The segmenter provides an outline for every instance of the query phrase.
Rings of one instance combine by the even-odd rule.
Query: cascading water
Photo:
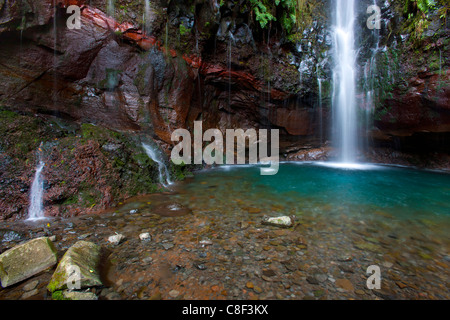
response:
[[[158,164],[159,176],[160,183],[165,187],[172,184],[174,183],[171,181],[169,172],[167,168],[159,151],[147,144],[143,143],[142,144],[142,145],[144,149],[147,154],[152,160]]]
[[[320,138],[320,142],[322,145],[323,141],[323,112],[322,93],[322,80],[321,78],[317,78],[318,83],[319,99],[319,122]]]
[[[145,4],[145,10],[143,19],[144,23],[144,29],[145,33],[150,34],[151,32],[150,19],[151,21],[151,11],[150,0],[144,0]]]
[[[30,196],[30,204],[28,212],[28,220],[35,220],[44,219],[45,215],[43,205],[43,194],[44,196],[43,180],[41,174],[44,167],[45,163],[41,160],[38,165],[32,185]]]
[[[358,139],[357,141],[357,120],[356,97],[356,69],[355,65],[356,61],[356,54],[354,44],[355,0],[335,0],[335,14],[333,30],[334,35],[335,65],[333,72],[333,135],[334,143],[339,152],[339,161],[343,163],[356,163]]]
[[[374,27],[373,32],[375,47],[371,49],[371,55],[364,67],[364,84],[363,88],[364,94],[364,100],[363,102],[365,119],[364,120],[364,124],[365,132],[367,132],[371,129],[372,125],[373,114],[375,110],[375,97],[379,94],[376,91],[375,82],[377,71],[377,56],[381,50],[379,46],[380,42],[380,33],[378,29]],[[367,146],[369,143],[369,136],[368,134],[365,142]],[[377,6],[377,1],[375,0],[373,2],[373,6]]]
[[[228,71],[228,107],[231,108],[231,91],[232,83],[231,79],[232,63],[232,48],[234,44],[235,46],[235,40],[230,30],[229,34],[228,49],[227,63]]]
[[[110,17],[114,17],[115,13],[115,0],[108,0],[107,5],[107,13]]]

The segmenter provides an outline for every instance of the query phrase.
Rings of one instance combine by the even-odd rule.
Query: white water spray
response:
[[[357,138],[357,120],[356,97],[356,55],[354,45],[355,0],[335,0],[336,5],[335,12],[336,15],[333,28],[334,36],[335,60],[335,66],[333,72],[333,114],[334,142],[339,151],[339,161],[343,163],[356,163],[358,141]]]
[[[160,183],[165,187],[172,184],[174,183],[171,181],[169,172],[166,165],[165,164],[159,151],[147,144],[143,143],[142,144],[142,145],[147,154],[152,160],[158,164],[159,176]]]
[[[45,214],[43,206],[43,197],[44,193],[43,180],[41,174],[45,164],[43,161],[40,161],[36,170],[35,176],[32,184],[30,196],[30,203],[28,216],[28,220],[39,220],[45,218]]]

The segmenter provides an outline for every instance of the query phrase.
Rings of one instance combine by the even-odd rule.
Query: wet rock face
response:
[[[450,49],[449,43],[450,29],[439,17],[436,10],[430,10],[428,18],[429,27],[420,34],[420,40],[414,38],[411,20],[407,20],[403,8],[394,3],[389,5],[385,3],[382,7],[382,29],[377,33],[370,34],[366,29],[364,36],[367,44],[360,54],[362,60],[372,56],[372,65],[365,64],[365,72],[373,72],[373,93],[375,97],[374,124],[374,129],[370,134],[376,146],[380,144],[404,152],[419,152],[425,150],[422,142],[414,137],[425,132],[429,133],[425,139],[429,146],[436,146],[450,128],[449,108],[450,68],[448,53]],[[370,52],[368,48],[373,47],[378,42],[379,52]],[[438,147],[435,151],[444,151],[448,153],[449,149]]]
[[[140,18],[132,19],[116,8],[116,22],[94,7],[105,11],[104,3],[91,2],[92,7],[82,6],[82,30],[68,30],[65,26],[65,6],[75,3],[81,5],[84,1],[63,1],[57,10],[47,1],[38,6],[29,8],[30,16],[46,17],[38,21],[27,20],[20,34],[11,26],[23,17],[17,12],[4,12],[2,42],[9,44],[0,51],[0,96],[5,97],[5,103],[16,108],[55,114],[77,120],[93,122],[106,125],[111,128],[138,130],[148,128],[166,143],[171,144],[170,135],[175,128],[187,127],[202,114],[211,127],[236,126],[251,115],[248,127],[266,126],[271,123],[286,129],[286,134],[307,135],[314,133],[314,128],[298,130],[286,118],[290,114],[307,122],[310,118],[302,116],[312,112],[314,106],[306,102],[298,112],[295,106],[288,104],[289,111],[274,118],[266,115],[282,104],[287,97],[298,95],[298,70],[300,58],[288,58],[289,52],[276,37],[262,46],[256,36],[254,27],[245,22],[246,12],[239,12],[237,5],[231,9],[222,9],[213,1],[200,2],[194,8],[179,2],[172,2],[168,8],[160,1],[152,2],[150,25],[153,37],[145,37],[138,28],[144,25]],[[179,38],[180,26],[184,28],[185,55],[172,49],[182,49],[172,39]],[[161,44],[166,41],[166,29],[162,23],[166,15],[169,19],[168,29],[169,43]],[[127,3],[127,10],[133,12],[144,8]],[[133,21],[134,26],[126,23],[119,25],[117,21]],[[216,36],[218,40],[213,49],[211,42]],[[56,12],[56,23],[52,22]],[[256,52],[264,52],[262,57]]]
[[[29,201],[29,194],[36,165],[39,161],[37,151],[39,147],[45,164],[42,174],[44,181],[44,206],[46,216],[71,216],[99,212],[122,201],[128,197],[157,191],[158,167],[146,154],[137,138],[109,130],[103,127],[86,124],[78,126],[51,116],[45,119],[25,114],[20,115],[10,111],[0,111],[0,135],[9,135],[8,139],[2,141],[0,145],[0,219],[21,219],[27,216]],[[9,238],[21,236],[0,231],[0,236]]]
[[[286,158],[297,160],[324,160],[329,154],[318,149],[326,143],[331,114],[329,110],[332,57],[329,29],[330,21],[324,14],[331,7],[329,1],[313,1],[315,9],[311,26],[304,29],[298,47],[289,42],[279,29],[272,33],[262,32],[248,12],[228,1],[221,7],[217,1],[197,1],[192,7],[181,1],[151,1],[150,36],[143,33],[142,2],[119,1],[127,10],[116,6],[115,20],[106,15],[105,1],[60,1],[62,5],[55,10],[51,1],[0,1],[0,103],[12,109],[65,119],[70,123],[92,123],[112,129],[154,136],[168,153],[172,145],[171,134],[177,128],[193,129],[193,121],[202,119],[204,129],[253,128],[280,128],[282,144],[296,139],[296,150],[286,151]],[[151,190],[152,171],[143,159],[134,159],[126,140],[111,137],[103,141],[78,141],[73,134],[61,133],[27,120],[17,122],[13,118],[1,117],[2,133],[9,137],[0,150],[0,216],[4,219],[25,216],[28,203],[28,191],[35,163],[34,149],[50,134],[53,140],[63,138],[65,146],[55,142],[46,176],[47,193],[45,200],[49,215],[65,215],[69,210],[59,210],[61,205],[74,206],[77,201],[93,207],[86,211],[78,208],[70,214],[88,213],[103,209],[128,196]],[[382,7],[383,28],[380,32],[380,51],[376,57],[379,84],[374,95],[380,97],[374,115],[375,129],[371,134],[376,144],[397,149],[399,140],[405,150],[404,137],[413,137],[423,130],[437,134],[450,132],[449,103],[449,57],[448,28],[438,28],[434,19],[427,39],[419,50],[410,46],[400,28],[403,17],[385,2]],[[371,56],[376,37],[365,26],[367,15],[365,10],[372,0],[364,0],[358,7],[358,24],[365,41],[358,60],[362,68]],[[65,8],[69,3],[82,5],[81,30],[67,30]],[[322,109],[318,108],[318,76],[322,79]],[[26,144],[15,138],[27,131],[29,125],[35,135],[26,133]],[[134,179],[136,171],[151,178],[144,181]],[[79,197],[75,194],[84,180],[88,183]],[[115,187],[111,181],[126,181],[124,186]],[[408,149],[414,149],[415,139],[408,141]],[[424,138],[434,144],[441,138]],[[98,193],[92,190],[94,183],[99,187]],[[70,152],[75,147],[76,157]]]

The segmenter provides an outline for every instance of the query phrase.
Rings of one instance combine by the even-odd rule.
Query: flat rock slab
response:
[[[98,300],[98,298],[94,293],[90,292],[64,291],[63,294],[66,299],[75,300]]]
[[[53,266],[57,263],[57,252],[52,242],[46,237],[41,237],[29,241],[23,244],[13,247],[0,255],[0,275],[2,287],[7,287],[29,278]]]
[[[79,241],[67,250],[57,267],[47,287],[50,292],[67,289],[69,283],[72,288],[68,289],[79,289],[93,287],[102,285],[99,269],[101,254],[101,247],[91,242],[83,241]]]

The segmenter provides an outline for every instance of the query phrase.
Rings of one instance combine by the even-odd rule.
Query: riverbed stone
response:
[[[120,234],[118,234],[108,237],[108,242],[109,242],[113,245],[118,245],[124,241],[126,237],[124,235]]]
[[[99,273],[99,267],[101,255],[101,247],[91,242],[83,241],[79,241],[71,247],[66,252],[58,265],[56,270],[53,275],[50,282],[46,288],[51,292],[67,289],[67,285],[69,282],[75,285],[77,280],[74,271],[79,268],[79,289],[97,286],[101,286],[102,284]]]
[[[75,300],[98,300],[98,298],[94,293],[90,292],[85,292],[73,291],[65,290],[64,292],[63,290],[63,295],[66,299]]]
[[[7,287],[29,278],[53,266],[57,263],[57,252],[52,242],[46,237],[41,237],[29,241],[23,244],[16,246],[0,255],[0,275],[2,287]]]
[[[292,227],[294,223],[292,217],[284,216],[280,216],[282,217],[264,217],[262,221],[263,224],[273,226],[284,228],[288,228]]]
[[[337,279],[335,283],[338,287],[343,289],[347,291],[353,292],[354,290],[354,288],[351,282],[347,279]]]
[[[140,240],[143,241],[149,241],[151,240],[151,236],[150,233],[141,233],[139,236]]]
[[[35,289],[24,293],[21,297],[22,300],[25,300],[30,298],[39,294],[39,293],[38,289]]]
[[[24,292],[31,291],[36,288],[39,283],[39,280],[36,280],[32,281],[23,286],[23,290],[26,291]]]

